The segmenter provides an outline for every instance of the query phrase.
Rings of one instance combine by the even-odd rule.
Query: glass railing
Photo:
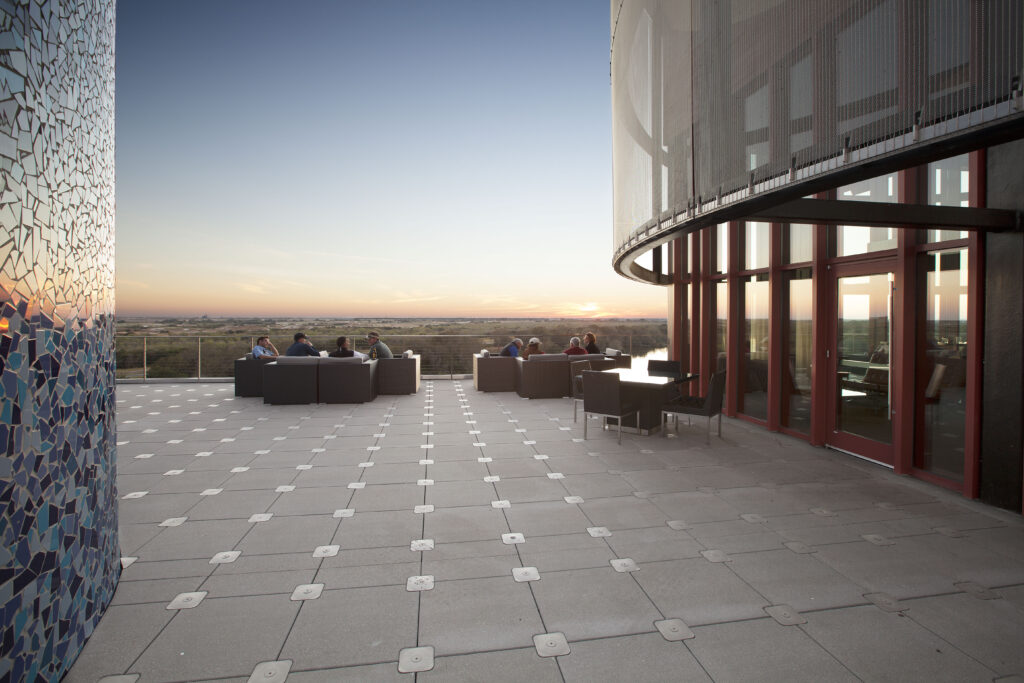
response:
[[[117,335],[115,339],[117,378],[127,380],[188,379],[194,380],[232,378],[234,374],[234,361],[251,351],[258,336],[149,336]],[[508,340],[508,336],[464,335],[390,335],[384,340],[396,355],[408,349],[421,356],[421,373],[426,376],[464,376],[472,373],[472,355],[485,348],[496,354]],[[608,347],[619,349],[636,357],[664,357],[667,340],[664,335],[608,335],[600,337],[599,344],[602,350]],[[310,336],[310,340],[317,349],[334,350],[334,339]],[[549,343],[544,346],[546,351],[561,351],[563,346]],[[357,339],[356,350],[367,352],[366,341]],[[528,340],[532,335],[525,333],[521,337]],[[286,346],[279,344],[278,349],[283,352]]]

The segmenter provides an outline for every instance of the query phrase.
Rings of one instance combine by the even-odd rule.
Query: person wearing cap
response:
[[[369,359],[393,358],[393,354],[389,347],[380,340],[380,335],[376,332],[369,332],[366,338],[370,345],[369,354]]]
[[[581,339],[575,336],[570,339],[570,347],[562,352],[568,355],[586,355],[587,351],[583,348],[581,348]]]
[[[520,355],[525,360],[529,359],[530,356],[536,354],[544,354],[540,347],[541,345],[539,338],[533,337],[529,341],[526,347],[522,351]]]
[[[320,356],[319,351],[315,349],[304,333],[299,332],[294,335],[294,343],[288,347],[285,353],[286,356]]]
[[[523,345],[521,338],[514,338],[511,342],[501,349],[500,355],[503,356],[517,357]]]

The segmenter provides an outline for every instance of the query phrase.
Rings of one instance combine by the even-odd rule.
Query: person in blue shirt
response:
[[[509,344],[502,348],[499,355],[504,356],[518,357],[519,351],[523,345],[521,338],[514,338]]]
[[[299,332],[294,335],[294,342],[286,351],[285,356],[320,356],[319,351],[315,349],[304,333]]]
[[[270,341],[268,336],[261,336],[257,341],[252,350],[252,357],[255,358],[265,357],[270,358],[274,358],[280,355],[277,349]]]

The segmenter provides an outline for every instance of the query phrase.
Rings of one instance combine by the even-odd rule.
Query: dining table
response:
[[[699,378],[699,373],[651,372],[644,369],[622,368],[611,368],[603,372],[619,374],[620,378],[621,395],[623,402],[632,402],[637,406],[639,413],[639,425],[634,414],[623,419],[623,428],[635,430],[641,434],[650,434],[661,429],[661,409],[664,404],[678,396],[683,385]]]

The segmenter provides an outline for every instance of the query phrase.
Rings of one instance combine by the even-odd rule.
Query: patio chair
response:
[[[624,417],[635,414],[636,424],[639,425],[639,408],[631,402],[622,400],[621,379],[618,374],[609,372],[583,371],[582,380],[584,395],[583,401],[584,409],[584,439],[587,439],[587,425],[588,419],[591,414],[607,418],[615,418],[618,423],[618,443],[621,444],[622,424]]]
[[[678,433],[678,415],[683,414],[690,416],[704,416],[708,418],[706,442],[710,444],[710,431],[711,417],[718,415],[718,435],[721,439],[721,413],[725,387],[726,372],[717,372],[711,375],[707,394],[703,397],[680,397],[662,405],[662,431],[665,436],[666,419],[668,414],[676,415],[675,429]]]
[[[574,423],[578,421],[577,416],[578,406],[582,403],[584,398],[583,387],[582,372],[592,370],[590,361],[575,361],[570,363],[570,371],[572,383],[572,394],[574,410]]]

